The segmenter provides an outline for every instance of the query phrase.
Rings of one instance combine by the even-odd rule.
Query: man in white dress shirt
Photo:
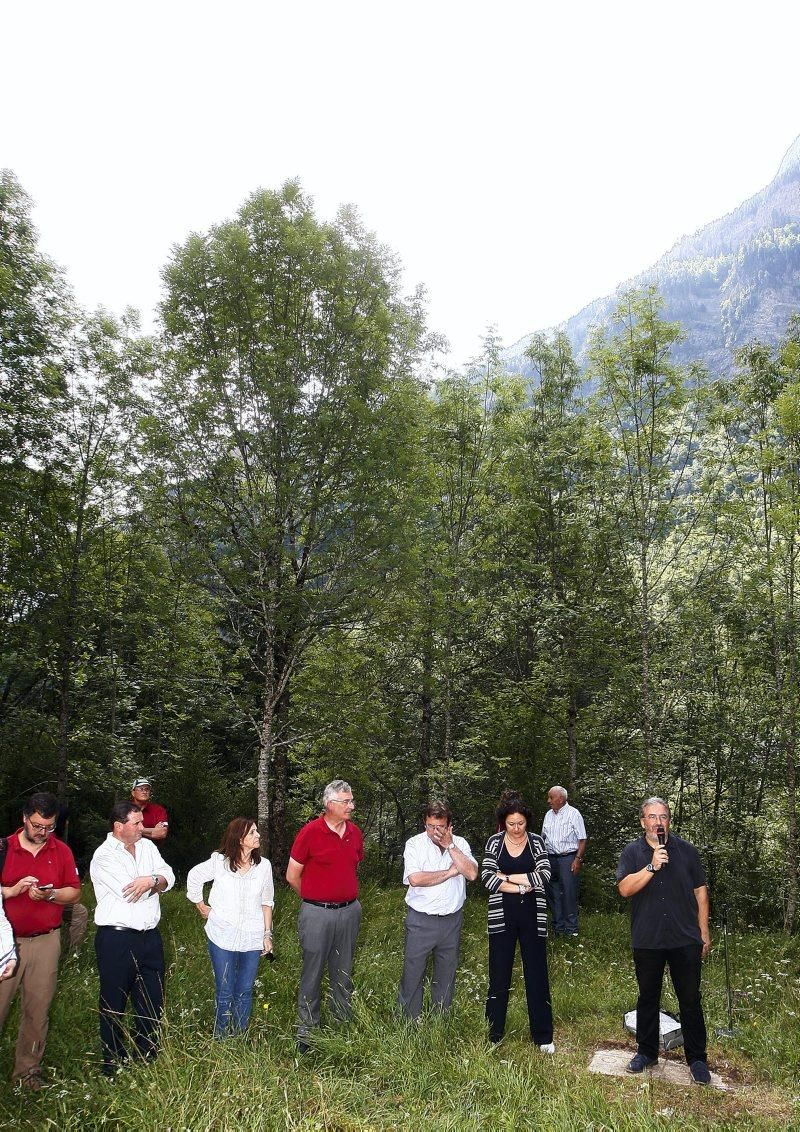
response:
[[[409,839],[405,845],[403,883],[407,884],[404,963],[398,998],[399,1007],[409,1019],[417,1019],[421,1015],[424,981],[428,959],[432,954],[431,1003],[433,1008],[444,1012],[450,1009],[454,992],[467,880],[474,881],[478,874],[478,866],[465,839],[453,835],[451,810],[441,802],[428,804],[425,815],[425,831]]]
[[[152,1061],[157,1052],[157,1030],[163,1006],[164,958],[161,936],[157,926],[161,916],[159,894],[172,888],[175,882],[173,870],[164,861],[155,843],[142,838],[143,816],[140,807],[129,800],[115,804],[111,814],[111,831],[92,857],[90,873],[97,901],[95,920],[97,927],[95,945],[100,981],[100,1033],[103,1052],[103,1072],[110,1077],[127,1057],[124,1018],[129,997],[133,1008],[132,1031],[138,1056]]]
[[[568,803],[568,792],[563,786],[555,785],[548,792],[549,809],[544,818],[542,832],[551,867],[551,879],[546,886],[546,897],[553,916],[553,928],[555,935],[577,937],[579,933],[578,914],[578,881],[586,846],[587,835],[583,819],[579,811]]]

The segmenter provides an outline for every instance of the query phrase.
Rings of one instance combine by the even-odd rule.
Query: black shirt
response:
[[[653,874],[646,886],[631,897],[631,934],[633,947],[647,949],[667,949],[702,943],[698,918],[698,908],[694,890],[707,884],[703,866],[696,847],[670,832],[666,846],[669,854],[669,863]],[[617,881],[644,868],[652,859],[653,850],[644,836],[626,846],[621,855],[616,874]]]

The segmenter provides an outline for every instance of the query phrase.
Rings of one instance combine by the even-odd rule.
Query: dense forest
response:
[[[35,789],[54,789],[70,805],[70,840],[84,862],[103,834],[110,805],[140,772],[154,776],[156,798],[171,810],[170,862],[182,868],[206,854],[233,813],[256,814],[274,863],[284,865],[294,831],[317,807],[321,784],[338,775],[352,782],[375,876],[397,877],[397,859],[428,795],[447,796],[467,837],[482,845],[500,789],[516,785],[542,814],[548,787],[562,781],[585,816],[590,838],[584,900],[616,906],[611,873],[619,848],[635,832],[638,800],[655,792],[671,799],[677,829],[704,849],[715,905],[746,921],[794,930],[798,921],[797,739],[800,518],[800,317],[792,317],[779,344],[753,342],[738,352],[725,382],[675,357],[682,329],[664,319],[656,290],[631,291],[592,338],[581,370],[564,335],[534,337],[528,349],[532,377],[508,376],[495,337],[463,372],[443,372],[420,294],[403,296],[398,261],[346,210],[324,223],[296,183],[252,196],[233,219],[176,246],[165,268],[157,333],[141,335],[135,315],[81,312],[62,273],[39,248],[28,197],[8,171],[0,182],[0,784],[2,832],[15,828],[22,799]]]

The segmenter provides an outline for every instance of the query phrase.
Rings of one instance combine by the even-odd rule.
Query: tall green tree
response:
[[[344,209],[332,224],[320,222],[298,184],[289,182],[278,192],[258,192],[231,221],[187,240],[165,271],[166,298],[163,305],[165,363],[151,435],[154,463],[162,480],[162,503],[178,531],[196,579],[214,596],[233,655],[229,685],[257,740],[258,815],[274,860],[282,867],[288,852],[286,817],[290,762],[292,678],[311,643],[333,628],[367,619],[404,550],[407,497],[404,487],[414,454],[414,435],[420,392],[414,371],[422,343],[423,319],[419,298],[402,298],[398,263],[361,225],[353,213]]]
[[[602,547],[603,517],[595,506],[598,497],[597,482],[606,471],[607,444],[603,435],[591,422],[580,393],[581,376],[566,335],[558,333],[551,338],[536,334],[526,352],[533,369],[525,412],[520,414],[511,466],[511,498],[506,555],[508,601],[508,636],[514,657],[513,678],[519,690],[538,709],[540,721],[548,715],[560,731],[563,742],[548,754],[564,763],[570,791],[575,787],[579,772],[579,715],[603,689],[604,673],[615,646],[615,618],[610,608],[615,588],[615,575],[608,546]]]
[[[609,496],[618,546],[624,554],[629,583],[636,596],[635,612],[639,642],[638,672],[639,706],[637,728],[645,787],[654,786],[655,749],[664,718],[665,697],[656,695],[658,660],[666,610],[662,602],[703,504],[700,479],[695,475],[697,451],[703,417],[703,388],[706,376],[697,366],[678,366],[671,359],[671,349],[681,338],[680,327],[661,318],[662,301],[654,287],[644,292],[629,292],[618,306],[609,329],[596,331],[591,344],[589,372],[597,383],[595,410],[611,443],[611,492]]]
[[[743,598],[747,595],[748,635],[760,644],[760,668],[769,675],[772,691],[762,721],[771,729],[784,769],[780,785],[785,787],[785,825],[779,840],[785,844],[787,885],[783,924],[788,931],[797,923],[799,871],[798,861],[797,758],[800,694],[798,690],[798,595],[800,551],[800,319],[793,317],[783,344],[775,348],[756,342],[737,353],[738,371],[730,385],[719,387],[730,474],[727,530],[735,555]]]

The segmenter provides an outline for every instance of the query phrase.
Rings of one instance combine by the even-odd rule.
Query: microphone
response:
[[[663,848],[666,844],[666,833],[664,828],[661,824],[656,829],[656,834],[659,846]],[[664,862],[663,867],[668,862]]]

